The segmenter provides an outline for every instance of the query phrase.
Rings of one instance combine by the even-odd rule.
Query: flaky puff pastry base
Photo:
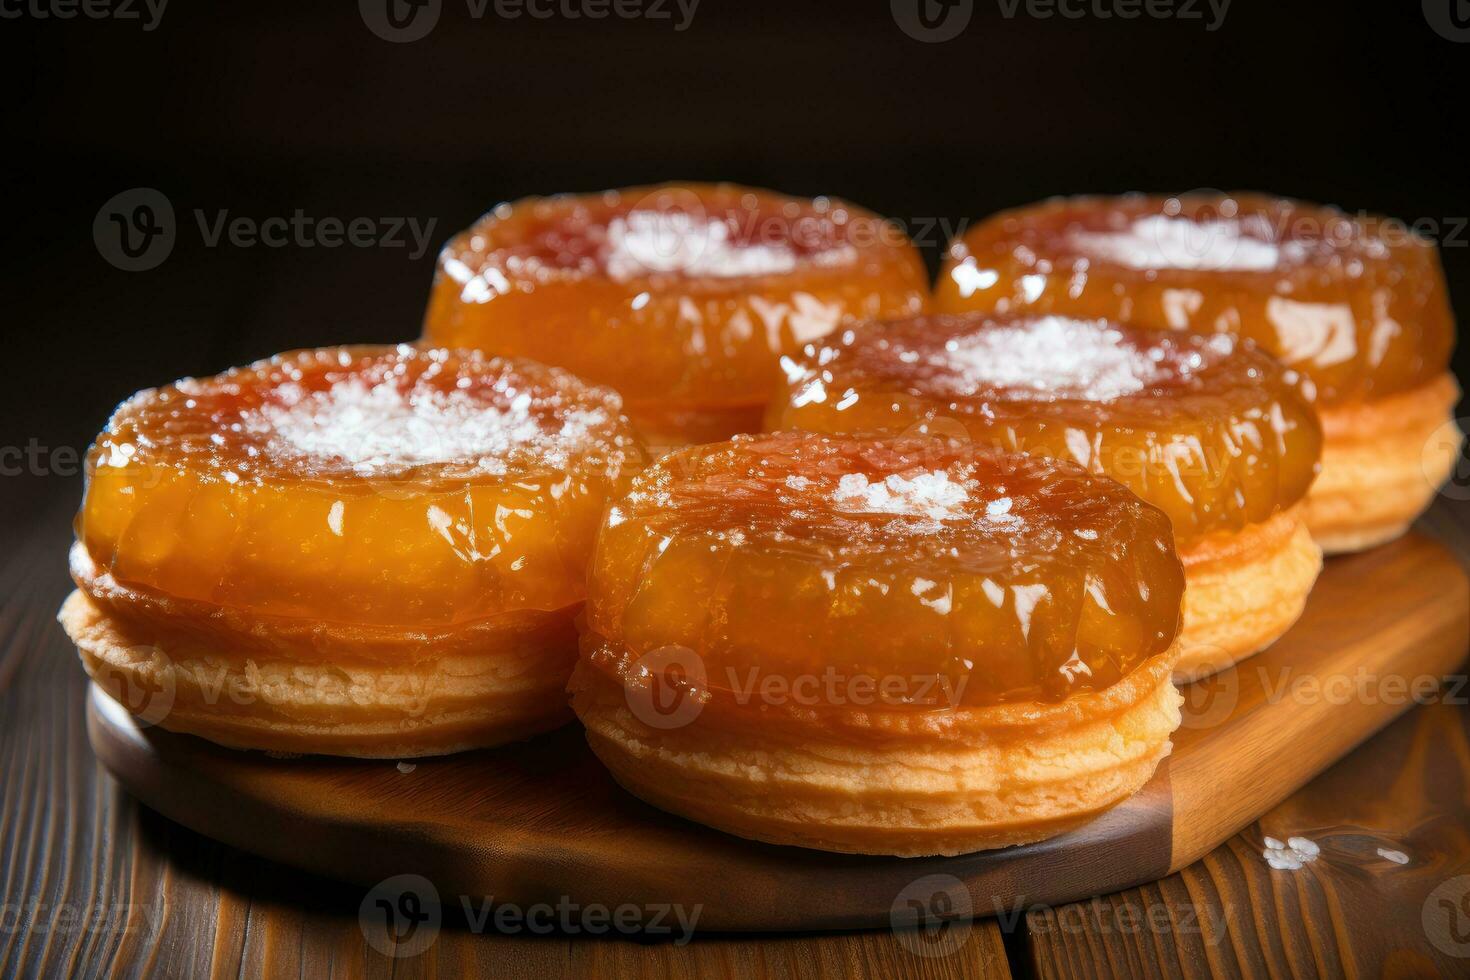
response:
[[[1181,653],[1175,671],[1175,682],[1184,683],[1214,674],[1268,647],[1290,629],[1301,614],[1322,567],[1322,553],[1305,524],[1300,506],[1236,532],[1215,534],[1179,549],[1186,583],[1183,607],[1183,625],[1179,641]]]
[[[1361,551],[1398,538],[1426,508],[1459,459],[1464,436],[1454,424],[1453,411],[1461,393],[1454,376],[1448,373],[1413,390],[1363,402],[1332,407],[1320,412],[1324,435],[1322,469],[1306,500],[1305,521],[1327,555]]]
[[[1037,841],[1071,830],[1139,791],[1171,749],[1170,736],[1179,724],[1181,699],[1170,678],[1177,647],[1143,665],[1118,684],[1055,704],[1021,703],[933,712],[909,719],[886,718],[881,737],[839,728],[814,728],[804,735],[787,725],[720,725],[701,714],[682,727],[657,730],[638,720],[616,679],[582,662],[572,678],[573,707],[586,727],[589,745],[623,787],[656,807],[743,838],[836,852],[912,857],[957,854]]]
[[[183,640],[168,648],[111,614],[78,589],[64,603],[57,618],[80,651],[83,664],[91,679],[144,723],[204,738],[227,747],[295,754],[319,754],[371,758],[407,758],[444,754],[521,740],[571,721],[564,688],[575,659],[577,639],[570,614],[548,630],[549,645],[480,655],[465,651],[400,663],[303,658],[298,651],[275,658],[257,648],[247,653],[227,649],[225,644]]]

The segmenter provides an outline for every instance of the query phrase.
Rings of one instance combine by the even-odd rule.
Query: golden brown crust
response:
[[[1182,652],[1175,670],[1175,680],[1181,683],[1208,676],[1264,649],[1286,632],[1299,617],[1322,566],[1321,551],[1306,528],[1299,506],[1236,533],[1212,535],[1180,550],[1186,577],[1183,624],[1179,642]]]
[[[587,728],[589,745],[625,788],[656,806],[746,838],[841,852],[907,856],[948,855],[1039,840],[1075,827],[1141,789],[1170,749],[1169,734],[1179,725],[1179,696],[1169,677],[1177,647],[1105,691],[1076,696],[1021,737],[1004,723],[1023,720],[1031,705],[946,712],[961,717],[942,737],[911,730],[901,737],[850,739],[815,730],[802,737],[779,725],[766,730],[725,726],[703,716],[675,729],[651,729],[630,709],[623,687],[583,661],[572,678],[573,706]]]
[[[78,589],[63,604],[58,619],[79,650],[85,668],[95,682],[145,722],[170,730],[197,735],[233,748],[377,758],[400,758],[442,754],[518,740],[557,727],[570,719],[563,688],[575,655],[574,641],[557,648],[476,654],[464,651],[395,666],[361,662],[353,664],[183,641],[163,648],[134,626],[113,616]]]
[[[1314,537],[1329,555],[1357,551],[1390,541],[1402,534],[1429,503],[1459,458],[1462,435],[1453,429],[1453,409],[1461,393],[1453,375],[1447,373],[1425,385],[1387,397],[1326,408],[1320,413],[1324,431],[1322,470],[1306,501],[1305,520]]]

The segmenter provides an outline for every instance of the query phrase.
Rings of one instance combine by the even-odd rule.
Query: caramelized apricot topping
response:
[[[721,438],[754,421],[779,384],[778,358],[831,331],[845,318],[920,313],[927,299],[926,277],[915,249],[895,226],[849,204],[826,198],[801,200],[732,185],[669,185],[588,195],[535,198],[499,206],[449,242],[440,255],[423,334],[433,344],[476,348],[495,354],[533,357],[618,389],[634,422],[654,431],[682,430],[692,438]]]
[[[586,562],[606,499],[622,487],[644,459],[612,393],[585,385],[565,372],[529,362],[407,347],[346,347],[290,353],[206,379],[189,379],[137,394],[120,406],[88,454],[88,486],[76,527],[85,575],[107,576],[109,586],[193,608],[243,615],[410,629],[452,626],[511,612],[565,610],[584,599]]]
[[[1169,515],[1181,543],[1213,531],[1232,531],[1262,520],[1304,498],[1319,465],[1321,434],[1316,416],[1293,377],[1271,358],[1231,336],[1140,329],[1102,320],[1081,320],[1058,316],[968,314],[858,324],[788,360],[788,395],[771,412],[772,425],[826,433],[932,434],[970,438],[986,446],[1064,459],[1115,479]]]
[[[631,490],[611,507],[600,534],[591,572],[584,653],[591,665],[631,683],[660,650],[686,650],[699,659],[701,678],[692,683],[687,672],[669,682],[698,685],[697,696],[738,712],[764,677],[779,677],[795,691],[805,679],[865,679],[882,692],[890,677],[908,685],[883,702],[884,708],[917,710],[1031,700],[1059,701],[1077,692],[1108,687],[1172,645],[1179,628],[1183,576],[1166,517],[1115,482],[1060,461],[996,452],[941,439],[857,440],[798,433],[753,436],[669,453],[634,480]]]
[[[1061,199],[1002,213],[974,227],[952,246],[936,287],[935,307],[941,311],[1032,312],[1118,319],[1140,326],[1229,333],[1250,339],[1308,379],[1321,403],[1328,406],[1410,390],[1445,372],[1455,335],[1441,266],[1434,244],[1400,224],[1381,217],[1351,216],[1331,208],[1255,195],[1196,194],[1176,197],[1142,196]]]

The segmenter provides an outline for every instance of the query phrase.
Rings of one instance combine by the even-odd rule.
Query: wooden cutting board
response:
[[[1416,533],[1370,553],[1329,560],[1300,622],[1272,649],[1223,674],[1186,688],[1185,720],[1171,756],[1142,792],[1079,830],[1043,843],[952,858],[908,859],[847,856],[748,842],[660,812],[620,790],[590,754],[576,725],[518,746],[417,762],[405,773],[395,763],[314,758],[287,760],[225,749],[199,739],[135,726],[129,713],[93,686],[88,730],[97,756],[145,804],[199,832],[272,859],[369,886],[400,873],[425,876],[447,906],[491,896],[499,903],[672,904],[700,908],[699,928],[711,930],[804,930],[886,926],[903,889],[927,875],[950,875],[967,884],[976,915],[1009,914],[1032,904],[1056,904],[1153,881],[1196,860],[1299,787],[1400,713],[1464,661],[1470,636],[1470,582],[1445,548]]]

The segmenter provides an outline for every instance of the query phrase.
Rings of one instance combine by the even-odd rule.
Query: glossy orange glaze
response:
[[[87,489],[75,527],[82,554],[72,560],[80,584],[101,601],[139,600],[129,606],[249,625],[253,618],[427,631],[475,623],[488,617],[567,609],[584,599],[586,565],[603,506],[644,460],[611,393],[539,364],[407,347],[345,347],[290,353],[215,376],[143,391],[121,405],[88,454]]]
[[[1169,516],[1182,543],[1214,531],[1234,531],[1291,506],[1305,496],[1320,464],[1321,432],[1316,416],[1293,377],[1272,358],[1231,337],[1139,329],[1101,320],[1080,320],[1057,316],[965,314],[857,324],[787,360],[788,392],[770,411],[770,427],[836,433],[965,435],[987,446],[1069,460],[1118,480]]]
[[[687,670],[665,681],[697,687],[690,694],[738,713],[770,706],[760,692],[766,677],[815,697],[814,709],[850,710],[862,704],[852,693],[866,684],[874,710],[932,709],[1060,699],[1109,686],[1170,647],[1179,629],[1183,576],[1166,516],[1109,479],[1092,476],[1069,464],[935,439],[871,441],[782,432],[670,452],[633,481],[632,490],[613,505],[600,533],[590,576],[584,658],[624,684],[648,682],[649,654],[685,649],[699,658],[702,680]],[[848,700],[834,703],[821,692],[835,690]]]
[[[868,212],[834,199],[803,200],[733,185],[669,185],[587,195],[534,198],[499,206],[449,242],[440,254],[424,328],[428,342],[556,363],[622,393],[630,418],[646,429],[700,439],[720,438],[753,423],[779,384],[778,357],[828,333],[845,318],[920,313],[927,303],[927,279],[916,251],[898,228]]]
[[[935,308],[941,311],[1025,311],[1117,319],[1140,326],[1224,332],[1250,338],[1308,379],[1323,406],[1402,392],[1432,380],[1446,371],[1455,331],[1439,259],[1434,245],[1388,219],[1347,215],[1335,209],[1251,194],[1057,199],[1000,214],[974,227],[952,245],[936,286]]]

